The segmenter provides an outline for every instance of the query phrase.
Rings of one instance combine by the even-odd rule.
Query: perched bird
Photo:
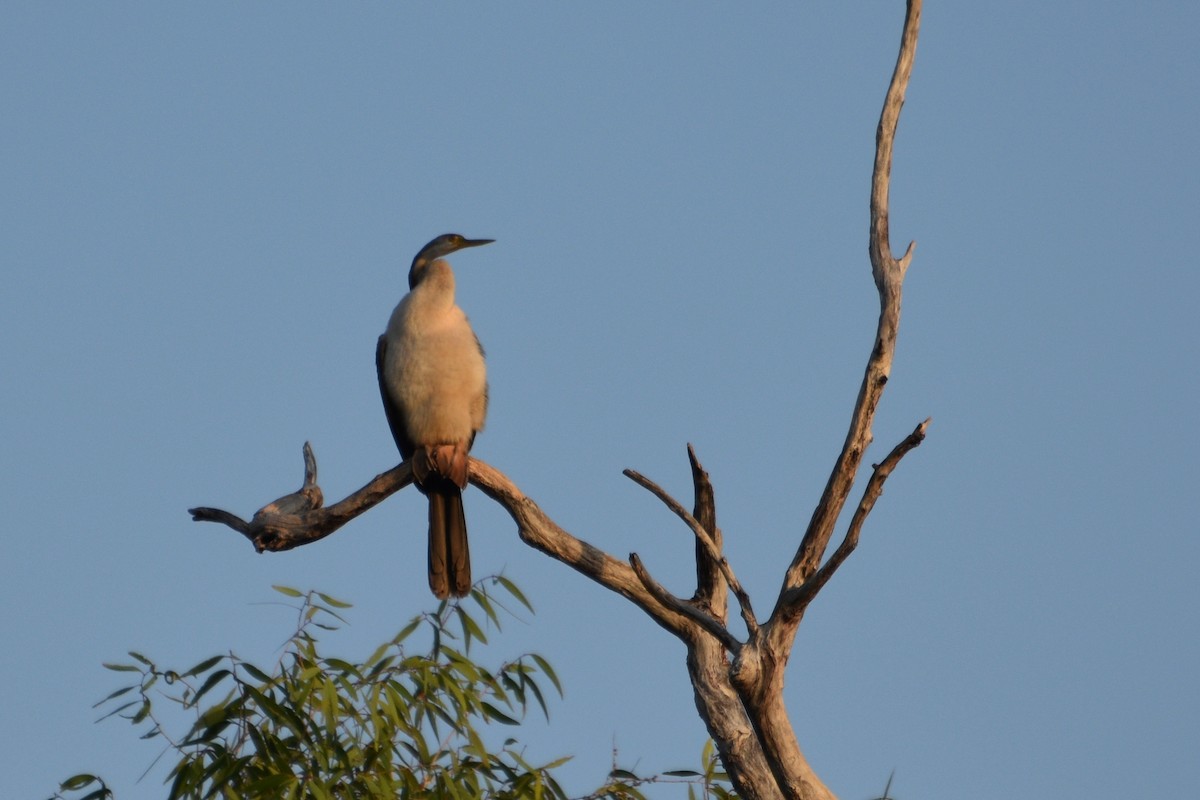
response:
[[[467,532],[461,494],[468,482],[468,455],[477,432],[484,427],[488,398],[484,352],[463,311],[455,304],[455,279],[449,263],[441,257],[461,249],[492,243],[491,239],[466,239],[458,234],[444,234],[430,241],[414,256],[409,274],[409,292],[397,305],[377,346],[377,372],[384,408],[396,444],[404,460],[412,460],[415,484],[429,499],[428,577],[430,588],[438,598],[468,595],[471,585]]]

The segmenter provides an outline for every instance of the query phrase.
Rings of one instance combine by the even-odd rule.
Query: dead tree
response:
[[[870,203],[869,255],[880,304],[877,332],[843,446],[766,619],[761,621],[723,552],[722,533],[717,523],[713,488],[693,449],[688,450],[695,493],[691,511],[652,481],[630,469],[625,474],[659,498],[694,534],[697,587],[690,599],[674,596],[653,578],[635,553],[623,561],[563,530],[499,470],[472,458],[469,480],[510,513],[522,541],[630,600],[685,644],[696,704],[738,793],[748,800],[825,800],[835,797],[809,767],[800,748],[783,702],[784,674],[799,624],[812,600],[856,547],[865,520],[881,494],[884,482],[903,457],[922,442],[930,420],[923,421],[873,468],[840,543],[826,559],[826,553],[870,442],[873,418],[890,373],[900,317],[902,282],[914,251],[911,243],[901,258],[894,258],[888,231],[888,192],[894,138],[915,54],[922,1],[908,0],[899,54],[879,122]],[[303,488],[264,507],[248,522],[218,509],[190,509],[195,520],[221,522],[245,535],[259,552],[286,550],[321,539],[413,481],[409,463],[400,464],[333,506],[323,506],[312,449],[305,445],[306,478]],[[729,628],[730,592],[745,629],[739,636]]]

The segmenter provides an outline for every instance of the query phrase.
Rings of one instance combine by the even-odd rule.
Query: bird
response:
[[[455,278],[450,265],[443,257],[459,250],[493,243],[493,239],[468,239],[452,232],[434,238],[415,255],[408,276],[409,292],[398,302],[377,345],[376,362],[380,391],[389,427],[403,460],[411,460],[415,484],[428,500],[428,584],[438,599],[467,596],[471,588],[470,560],[462,493],[468,482],[470,450],[476,435],[484,426],[489,399],[484,352],[465,314],[455,301]]]

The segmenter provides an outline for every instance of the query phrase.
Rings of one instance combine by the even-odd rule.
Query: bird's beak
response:
[[[496,240],[492,239],[465,239],[461,244],[461,248],[464,248],[480,246],[492,243]]]

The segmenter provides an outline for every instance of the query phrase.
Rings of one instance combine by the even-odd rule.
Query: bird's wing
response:
[[[381,335],[378,340],[376,356],[377,374],[381,396],[388,423],[397,446],[404,460],[408,460],[415,450],[414,443],[409,439],[402,409],[393,399],[389,391],[385,374],[385,363],[387,346],[386,335]]]

